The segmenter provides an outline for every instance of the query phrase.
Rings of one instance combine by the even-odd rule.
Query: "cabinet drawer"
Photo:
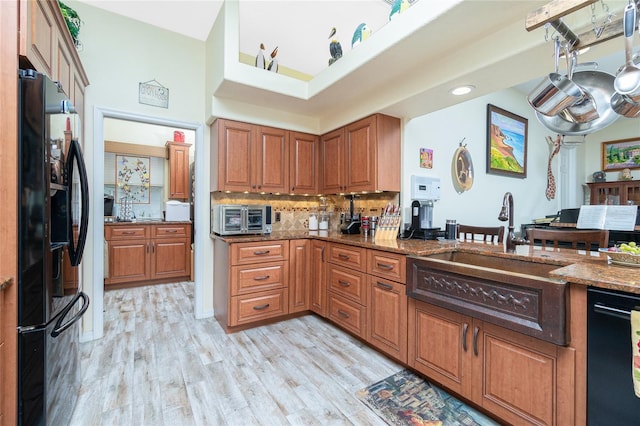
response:
[[[329,249],[329,262],[337,264],[347,267],[356,269],[359,271],[366,272],[366,250],[363,248],[356,247],[338,244],[330,244]]]
[[[152,238],[170,238],[174,237],[179,238],[183,238],[190,237],[190,225],[186,224],[177,224],[173,225],[156,225],[152,227]]]
[[[235,243],[231,245],[231,265],[238,265],[265,262],[282,261],[288,259],[289,245],[289,241],[283,241],[264,242],[244,243]]]
[[[366,333],[366,310],[367,308],[347,299],[343,298],[336,294],[329,292],[329,298],[328,309],[329,313],[328,316],[330,320],[361,337],[365,337]]]
[[[288,282],[287,277],[287,268],[284,262],[274,262],[268,264],[237,266],[232,266],[231,289],[231,295],[233,296],[286,287]]]
[[[105,226],[105,235],[107,240],[119,240],[142,239],[146,239],[148,236],[148,227],[143,225],[128,225],[124,226]]]
[[[393,280],[404,284],[406,280],[406,257],[401,254],[392,253],[374,250],[368,250],[368,258],[367,265],[369,274]]]
[[[288,313],[288,293],[287,289],[279,289],[258,293],[232,297],[230,303],[229,326],[234,326],[284,315]]]
[[[359,304],[366,305],[365,276],[363,273],[357,272],[335,265],[330,265],[328,273],[328,289]]]

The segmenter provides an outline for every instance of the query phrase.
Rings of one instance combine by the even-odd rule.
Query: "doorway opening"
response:
[[[92,150],[93,186],[91,191],[94,195],[93,199],[100,199],[105,188],[104,171],[105,145],[105,119],[112,119],[168,127],[178,130],[182,129],[195,132],[194,151],[200,155],[194,155],[195,175],[193,194],[194,210],[193,223],[194,245],[194,314],[196,318],[203,318],[212,315],[204,306],[203,293],[204,274],[203,270],[204,262],[203,254],[208,232],[196,232],[197,227],[206,226],[207,214],[203,209],[207,202],[209,195],[206,191],[206,185],[195,183],[206,181],[204,158],[204,126],[200,123],[183,121],[144,115],[112,109],[95,107],[93,121],[93,139]],[[94,201],[92,210],[93,216],[93,223],[90,230],[92,237],[92,258],[93,268],[87,283],[92,289],[92,312],[93,326],[81,336],[81,342],[101,338],[103,334],[104,264],[104,207],[103,203]]]

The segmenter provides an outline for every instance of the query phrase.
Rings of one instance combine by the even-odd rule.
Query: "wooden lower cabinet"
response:
[[[288,313],[288,290],[284,288],[261,292],[234,297],[231,299],[230,310],[230,326],[242,325],[254,322],[284,315]]]
[[[105,227],[105,235],[108,245],[108,275],[105,279],[105,285],[113,287],[179,280],[189,280],[191,273],[191,224],[183,223],[165,223],[160,224],[142,225],[134,224],[110,225]]]
[[[369,317],[368,322],[367,341],[377,349],[403,363],[407,363],[407,306],[408,300],[406,294],[406,255],[370,249],[367,252],[367,305]]]
[[[229,243],[216,239],[214,243],[214,315],[227,332],[233,327],[244,326],[283,316],[289,313],[290,298],[289,294],[290,250],[290,241],[284,240],[237,243]],[[298,245],[292,242],[293,248]]]
[[[327,287],[328,310],[327,315],[330,320],[361,338],[366,339],[368,317],[367,312],[366,257],[366,249],[341,244],[329,243],[328,248],[328,258],[326,283]]]
[[[377,349],[406,364],[407,359],[407,305],[406,286],[400,283],[368,275],[368,297],[367,308],[369,312],[369,325],[367,329],[367,341]]]
[[[344,328],[359,337],[366,337],[367,307],[342,296],[334,292],[329,292],[328,299],[328,318],[336,324]]]
[[[314,312],[322,317],[327,317],[327,297],[326,274],[326,268],[327,242],[319,240],[311,240],[311,260],[310,305],[310,309]]]
[[[311,289],[311,278],[312,274],[309,266],[311,261],[311,240],[307,239],[300,239],[298,240],[291,240],[289,243],[290,250],[289,261],[289,313],[306,311],[310,309]]]
[[[562,365],[559,361],[564,348],[533,338],[445,309],[409,298],[408,337],[408,364],[419,372],[465,398],[477,404],[509,424],[531,424],[542,425],[571,424],[566,419],[574,419],[573,403],[566,403],[567,395],[562,395],[561,389],[569,389],[573,379],[571,365]]]

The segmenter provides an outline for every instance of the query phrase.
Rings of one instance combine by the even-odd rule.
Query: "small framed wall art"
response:
[[[425,148],[420,148],[420,167],[429,169],[433,168],[433,150]]]
[[[526,178],[528,120],[498,107],[488,104],[487,107],[487,173],[522,178]]]
[[[640,169],[640,137],[634,138],[602,142],[602,170],[606,172],[609,171],[620,171],[624,169]]]

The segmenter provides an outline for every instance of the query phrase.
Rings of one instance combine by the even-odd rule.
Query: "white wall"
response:
[[[592,173],[596,171],[602,170],[602,142],[633,138],[640,138],[640,118],[632,119],[621,117],[611,126],[593,134],[587,136],[587,141],[588,149],[586,150],[585,167],[585,174],[583,178],[585,182],[592,182]],[[616,181],[619,177],[619,172],[607,172],[607,181]],[[640,179],[640,170],[632,170],[632,174],[635,180]]]
[[[68,5],[75,9],[83,22],[79,37],[83,46],[79,54],[90,81],[85,94],[85,159],[87,163],[91,188],[99,188],[102,182],[103,140],[93,140],[94,128],[103,129],[103,123],[94,123],[94,112],[101,117],[101,110],[106,108],[125,116],[135,116],[137,122],[147,117],[178,123],[187,123],[190,129],[204,123],[205,109],[205,96],[203,92],[205,70],[204,51],[206,43],[92,7],[84,3],[71,0]],[[92,262],[86,259],[95,259],[103,243],[96,241],[103,231],[102,207],[94,205],[89,225],[90,233],[85,252],[83,277],[84,289],[92,299],[93,307],[83,318],[84,339],[102,336],[100,319],[102,302],[99,297],[94,297],[91,287],[101,274],[94,270]],[[168,109],[138,103],[139,83],[156,80],[169,89]],[[212,313],[212,273],[211,262],[206,262],[200,280],[209,283],[209,288],[205,288],[200,297],[207,305],[199,307],[200,312]],[[197,153],[208,159],[208,132],[204,132],[203,150]],[[197,256],[205,258],[212,253],[212,245],[209,241]],[[208,230],[208,219],[204,223],[194,223],[194,230],[197,234],[199,228]],[[208,171],[202,170],[206,177],[201,181],[208,186]],[[196,216],[208,218],[208,214],[200,212]],[[202,206],[209,208],[203,201]]]

